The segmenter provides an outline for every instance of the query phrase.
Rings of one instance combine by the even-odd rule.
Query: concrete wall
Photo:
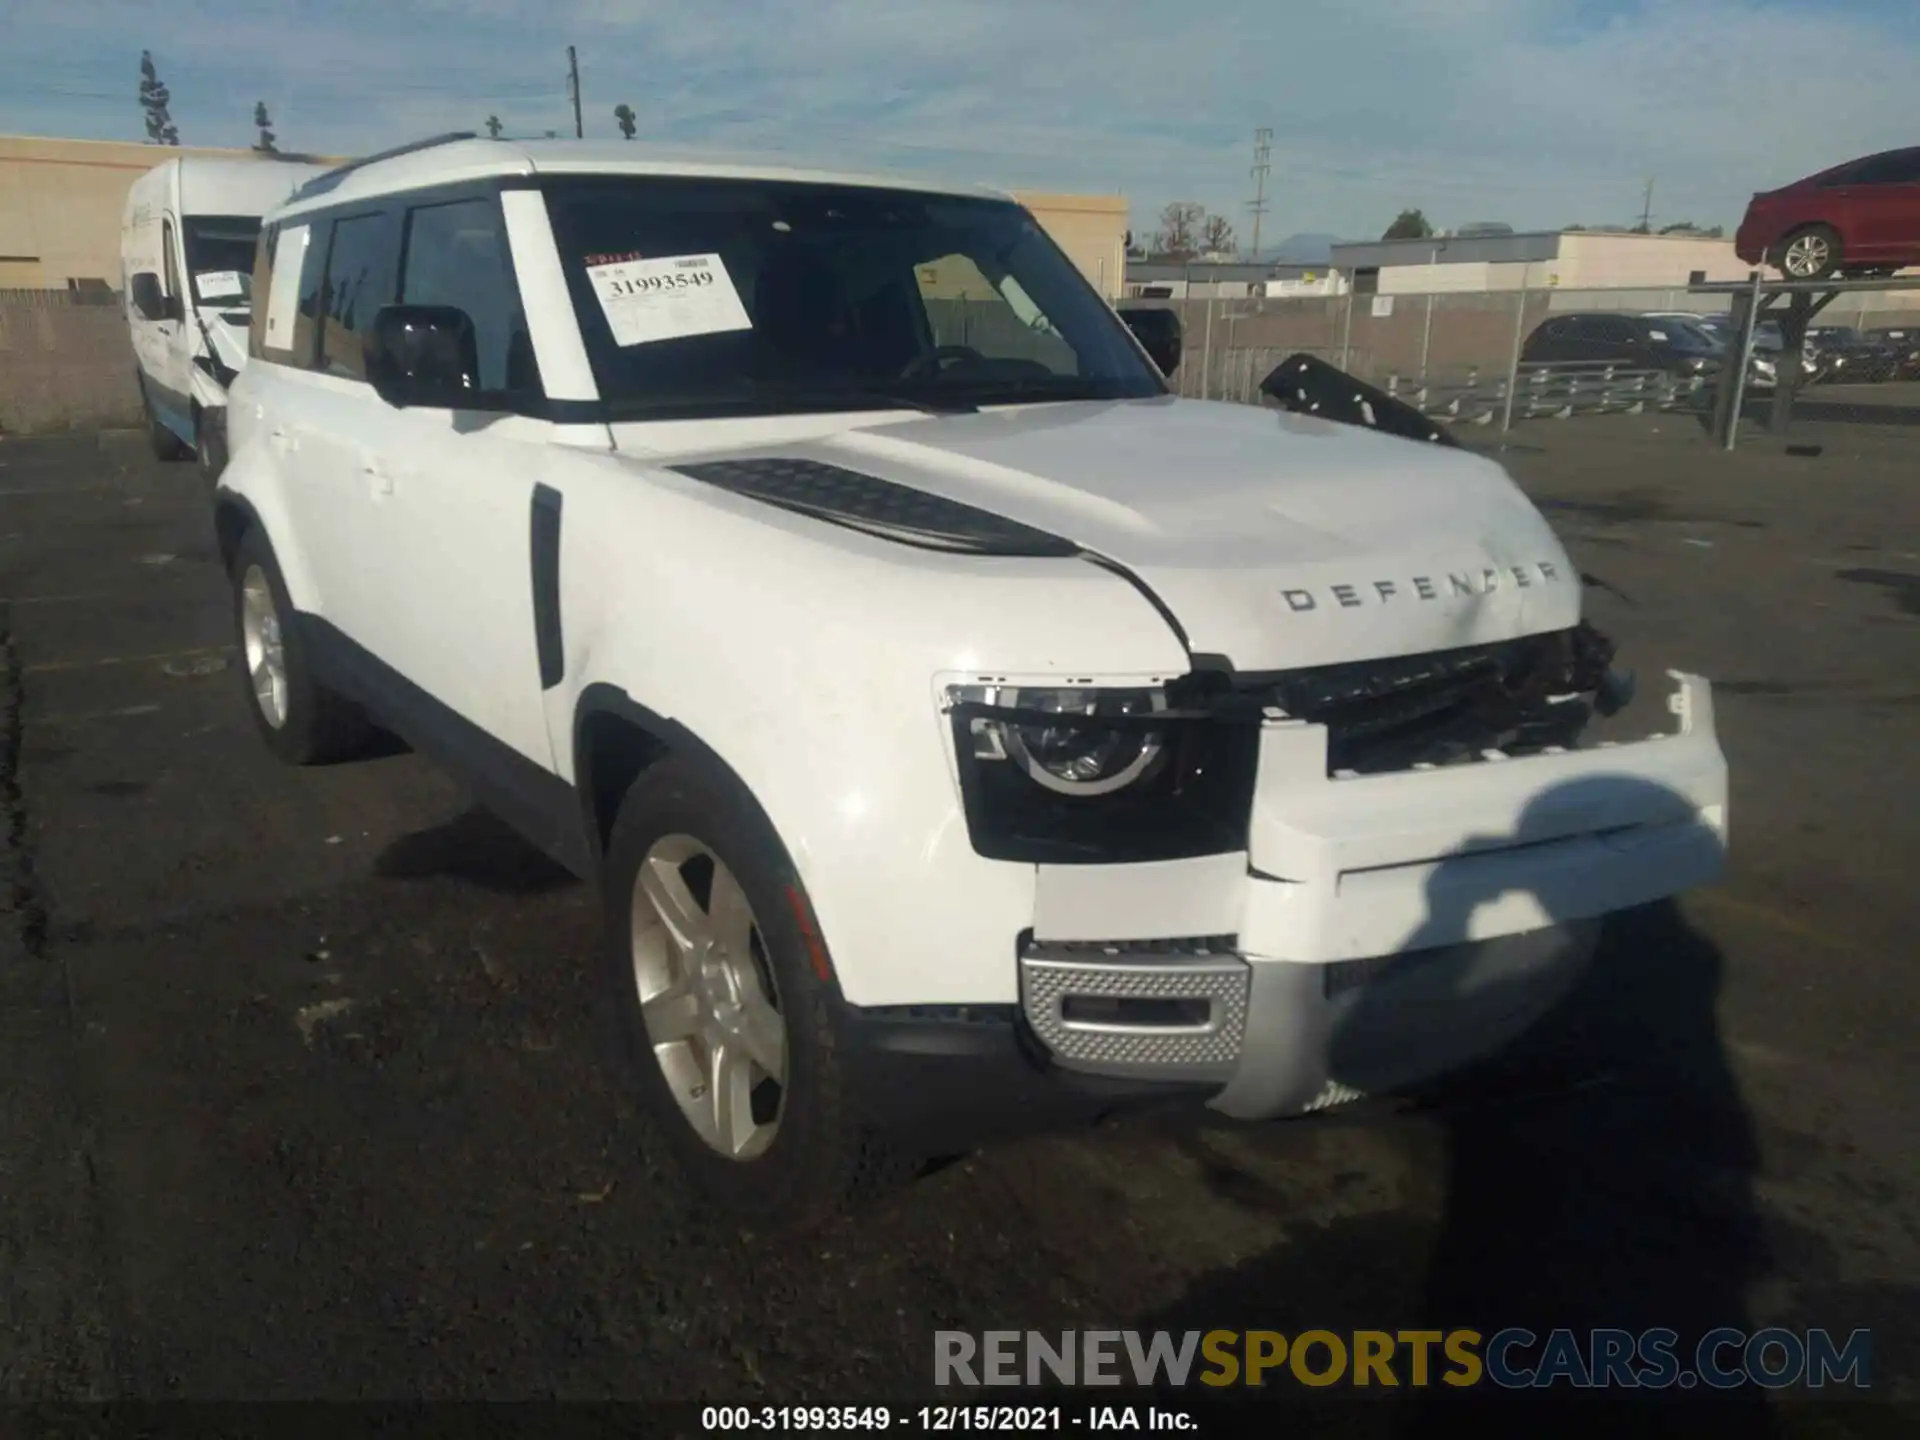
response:
[[[97,280],[119,285],[119,232],[127,192],[138,177],[165,160],[182,156],[259,159],[250,151],[0,135],[0,287],[66,289],[69,280]]]
[[[134,358],[120,305],[72,304],[66,291],[0,292],[0,435],[141,424]]]

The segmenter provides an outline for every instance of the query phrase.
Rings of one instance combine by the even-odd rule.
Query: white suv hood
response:
[[[1057,535],[1122,565],[1156,596],[1180,627],[1193,654],[1223,656],[1244,672],[1411,654],[1495,641],[1574,625],[1580,614],[1580,578],[1547,523],[1495,462],[1468,453],[1270,409],[1170,398],[1138,401],[1069,403],[865,425],[779,448],[777,453],[831,463],[953,499]]]

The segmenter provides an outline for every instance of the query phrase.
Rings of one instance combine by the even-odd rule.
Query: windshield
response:
[[[260,225],[258,217],[210,216],[187,216],[183,223],[183,237],[188,270],[193,282],[194,299],[199,306],[216,309],[244,309],[249,308],[253,266]]]
[[[986,404],[1143,397],[1165,393],[1165,384],[1109,307],[1026,211],[1011,202],[879,189],[769,181],[597,177],[551,183],[547,200],[572,298],[601,394],[619,413],[680,416],[905,406],[964,409]]]

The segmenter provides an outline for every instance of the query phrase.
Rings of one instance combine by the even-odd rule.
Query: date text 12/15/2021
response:
[[[959,1432],[1198,1432],[1196,1417],[1184,1410],[1145,1406],[1083,1403],[1063,1406],[928,1405],[916,1407],[852,1406],[706,1406],[701,1413],[702,1430],[712,1433],[817,1432],[825,1431],[894,1431],[910,1434],[939,1434]]]

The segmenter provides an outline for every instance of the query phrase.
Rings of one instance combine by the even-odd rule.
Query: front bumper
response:
[[[1724,865],[1727,777],[1706,680],[1678,673],[1668,702],[1678,730],[1632,742],[1420,771],[1345,778],[1327,775],[1325,729],[1284,719],[1265,727],[1248,853],[1160,874],[1181,876],[1160,907],[1145,873],[1116,882],[1085,867],[1041,867],[1039,922],[1019,953],[1022,1019],[1053,1065],[1086,1076],[1207,1086],[1215,1109],[1247,1120],[1293,1114],[1430,1078],[1499,1048],[1565,995],[1593,954],[1599,916],[1714,881]],[[1188,923],[1232,917],[1187,940],[1146,939],[1156,913]]]

